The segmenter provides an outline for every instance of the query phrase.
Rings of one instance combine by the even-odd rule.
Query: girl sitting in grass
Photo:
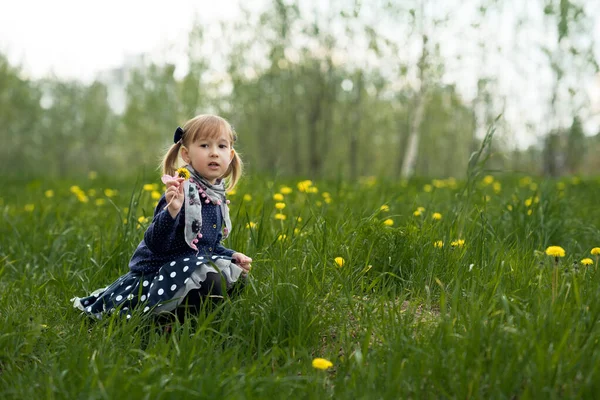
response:
[[[252,258],[222,246],[221,242],[231,231],[231,224],[225,192],[233,188],[241,177],[243,164],[233,147],[237,135],[225,119],[212,115],[198,115],[176,130],[173,144],[162,159],[163,181],[166,185],[166,191],[157,204],[153,220],[129,262],[130,271],[105,288],[99,289],[86,297],[72,299],[74,306],[89,315],[99,318],[105,313],[118,312],[130,319],[132,310],[138,309],[144,314],[174,313],[181,319],[186,312],[197,313],[204,299],[210,298],[214,301],[221,300],[230,288],[250,271]],[[186,164],[184,168],[176,169],[180,157]],[[227,178],[227,188],[223,182]]]

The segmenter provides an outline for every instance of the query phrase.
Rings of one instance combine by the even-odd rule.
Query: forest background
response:
[[[85,175],[92,171],[101,174],[123,174],[154,170],[176,127],[198,113],[216,113],[230,119],[239,134],[238,151],[242,152],[251,173],[317,178],[356,178],[375,175],[392,179],[415,176],[464,178],[469,155],[478,148],[489,125],[499,116],[490,169],[541,175],[595,174],[599,169],[600,93],[598,38],[594,36],[600,16],[600,6],[593,1],[537,0],[524,3],[514,0],[478,0],[458,3],[427,0],[365,2],[346,0],[321,4],[317,2],[273,0],[258,8],[240,2],[241,17],[234,21],[197,21],[190,33],[184,67],[140,53],[121,67],[101,73],[93,83],[55,77],[30,79],[22,66],[11,63],[6,55],[0,54],[0,166],[3,176],[59,177]]]

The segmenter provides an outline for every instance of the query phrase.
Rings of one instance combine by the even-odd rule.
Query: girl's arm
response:
[[[222,233],[219,232],[217,238],[216,244],[214,250],[214,254],[219,255],[231,257],[235,252],[234,250],[229,249],[225,247],[221,244],[222,237]]]
[[[165,207],[167,203],[164,195],[163,195],[155,208],[153,221],[147,229],[144,235],[144,240],[149,249],[156,254],[165,253],[174,248],[175,242],[177,237],[176,233],[176,229],[182,216],[182,212],[181,211],[173,218]]]

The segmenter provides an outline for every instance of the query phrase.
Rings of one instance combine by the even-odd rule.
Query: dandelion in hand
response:
[[[177,176],[181,178],[188,179],[190,178],[190,173],[188,169],[184,167],[180,167],[182,168],[177,169],[176,174],[177,172]]]

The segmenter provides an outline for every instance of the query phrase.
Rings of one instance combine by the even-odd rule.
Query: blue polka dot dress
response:
[[[185,220],[184,207],[174,219],[165,208],[166,200],[163,195],[155,210],[153,221],[146,231],[143,239],[134,253],[129,264],[130,271],[107,287],[96,290],[86,297],[72,299],[74,307],[93,317],[99,318],[108,313],[118,312],[129,319],[133,310],[138,310],[143,314],[155,314],[173,311],[182,304],[190,291],[202,288],[207,280],[207,274],[220,274],[221,280],[226,288],[230,289],[240,278],[242,269],[233,262],[232,257],[234,251],[221,246],[222,232],[221,234],[222,218],[220,207],[209,203],[202,207],[202,223],[196,251],[185,242],[183,233]]]

